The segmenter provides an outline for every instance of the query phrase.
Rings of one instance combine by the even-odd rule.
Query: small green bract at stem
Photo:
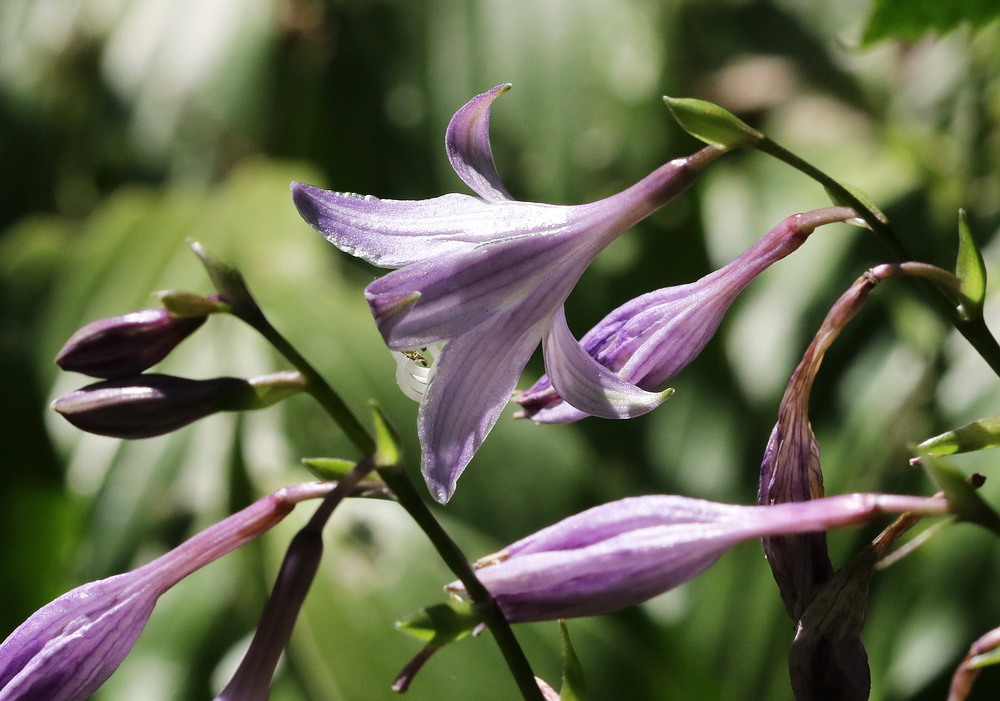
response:
[[[975,656],[969,661],[968,666],[971,668],[980,668],[993,665],[1000,663],[1000,648],[988,652],[980,655]]]
[[[960,281],[960,288],[961,304],[959,311],[963,318],[970,319],[982,318],[984,300],[986,292],[986,268],[982,254],[971,233],[965,211],[960,209],[958,226],[959,240],[959,247],[956,268],[956,274]]]
[[[562,642],[563,666],[562,682],[560,693],[560,701],[585,701],[589,698],[580,661],[572,645],[565,620],[559,620]]]
[[[482,619],[475,611],[472,602],[464,601],[454,601],[427,607],[409,617],[396,622],[396,628],[424,642],[431,643],[438,647],[460,640],[471,633],[482,623]]]
[[[203,317],[215,313],[228,313],[230,310],[228,305],[221,301],[215,296],[205,296],[190,292],[169,290],[164,290],[154,293],[162,305],[172,316],[180,318],[192,318]]]
[[[876,206],[872,197],[862,190],[852,185],[840,182],[836,183],[845,191],[855,198],[860,204],[880,222],[884,224],[888,223],[888,219],[884,213]],[[856,207],[856,203],[849,198],[844,197],[843,194],[832,187],[824,185],[824,189],[833,204],[840,206],[845,206]]]
[[[964,474],[955,466],[945,461],[923,453],[916,460],[943,492],[951,511],[958,520],[978,524],[1000,535],[1000,518],[994,509],[981,498],[974,487],[968,482]]]
[[[344,459],[336,458],[303,458],[301,461],[315,476],[324,481],[338,481],[341,479],[356,466],[357,462]]]
[[[375,441],[376,445],[374,459],[377,467],[390,467],[400,464],[402,457],[402,449],[399,443],[399,435],[389,422],[387,418],[377,403],[373,402],[371,404],[373,414]]]
[[[253,389],[254,395],[243,408],[248,409],[259,409],[268,407],[285,399],[306,390],[308,384],[305,376],[295,370],[270,374],[249,379],[248,383]]]
[[[199,242],[189,241],[189,245],[201,261],[213,284],[223,301],[231,307],[231,313],[241,318],[247,319],[261,314],[260,310],[252,296],[241,273],[234,267],[211,256]]]
[[[918,447],[921,452],[939,456],[976,451],[1000,446],[1000,416],[978,420],[931,438],[921,443]]]
[[[724,108],[707,101],[691,98],[676,98],[664,96],[664,100],[676,120],[687,133],[706,143],[729,149],[753,146],[765,138],[761,132],[751,127]]]

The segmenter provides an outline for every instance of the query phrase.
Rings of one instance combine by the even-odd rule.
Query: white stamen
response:
[[[445,342],[442,342],[414,350],[396,351],[391,351],[397,362],[396,380],[398,385],[404,394],[415,401],[420,402],[433,373],[435,363],[441,352]]]

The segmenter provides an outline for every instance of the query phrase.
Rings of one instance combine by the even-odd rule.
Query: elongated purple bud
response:
[[[324,496],[332,490],[332,484],[313,482],[283,488],[202,531],[166,554],[135,570],[83,585],[59,597],[37,611],[0,644],[0,701],[78,701],[92,695],[116,669],[129,652],[142,631],[159,597],[181,579],[265,532],[282,520],[299,501]]]
[[[52,408],[80,429],[91,433],[125,439],[146,438],[166,434],[206,416],[221,411],[237,411],[263,408],[305,388],[305,380],[295,372],[274,374],[248,380],[231,377],[196,380],[160,374],[146,374],[96,383],[64,395],[53,402]]]
[[[479,560],[477,575],[512,623],[603,614],[636,604],[679,585],[706,570],[728,549],[742,540],[769,535],[804,533],[862,524],[891,512],[913,511],[924,515],[948,512],[946,500],[936,497],[927,498],[880,494],[855,494],[770,506],[738,506],[676,496],[649,496],[629,498],[599,506],[561,521],[515,543],[495,555]],[[454,581],[447,589],[463,593],[462,585]]]
[[[164,309],[147,309],[115,317],[103,319],[88,324],[74,333],[57,355],[56,362],[63,370],[78,372],[95,377],[111,379],[136,375],[148,369],[162,360],[181,342],[199,328],[205,322],[206,316],[177,317]]]

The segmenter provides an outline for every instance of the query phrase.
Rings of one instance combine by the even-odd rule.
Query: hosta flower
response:
[[[889,512],[911,511],[924,514],[946,513],[948,504],[940,497],[927,498],[877,494],[852,494],[799,503],[770,506],[737,506],[675,496],[650,496],[629,498],[592,508],[544,529],[477,563],[477,575],[512,623],[603,614],[639,603],[689,580],[712,565],[728,548],[743,540],[769,535],[811,532],[865,523]],[[465,591],[457,581],[447,587],[453,592]]]
[[[499,417],[527,361],[585,268],[604,247],[688,186],[700,170],[724,152],[720,147],[708,147],[691,156],[671,161],[625,191],[589,205],[560,206],[512,200],[501,183],[494,164],[487,132],[492,101],[510,86],[502,85],[473,99],[455,114],[446,133],[446,149],[454,170],[479,197],[456,194],[420,201],[394,201],[326,191],[294,182],[293,198],[303,218],[341,249],[381,267],[401,268],[371,283],[364,293],[388,348],[422,358],[421,349],[445,341],[445,345],[429,371],[418,419],[424,477],[436,498],[443,502],[452,496],[457,479]],[[620,383],[615,400],[621,403],[657,404],[665,397]]]
[[[142,631],[159,597],[184,577],[263,533],[283,519],[298,501],[325,495],[333,486],[327,483],[308,483],[279,490],[201,532],[165,555],[133,571],[83,585],[58,598],[37,611],[0,645],[0,701],[73,701],[87,698],[112,674],[129,652]]]
[[[563,315],[558,313],[552,330],[545,338],[546,374],[533,386],[514,398],[523,407],[520,414],[540,423],[567,423],[593,415],[609,418],[628,418],[655,408],[656,404],[626,406],[613,402],[614,395],[623,384],[645,390],[657,390],[684,368],[700,353],[716,331],[729,307],[741,291],[766,268],[796,250],[817,226],[849,220],[857,216],[850,208],[834,207],[790,216],[779,224],[736,260],[693,283],[660,289],[633,299],[609,314],[577,343],[567,326]]]

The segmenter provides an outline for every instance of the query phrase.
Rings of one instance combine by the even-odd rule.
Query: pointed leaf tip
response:
[[[916,460],[944,493],[951,512],[959,520],[978,524],[1000,535],[1000,515],[979,496],[974,485],[969,482],[958,468],[945,461],[927,454],[923,454]]]
[[[939,456],[976,451],[991,448],[1000,447],[1000,416],[995,416],[974,421],[952,430],[926,440],[917,447],[921,452]]]
[[[706,143],[729,149],[752,147],[765,138],[763,134],[750,126],[725,109],[713,103],[693,98],[677,98],[665,96],[663,98],[675,119],[686,132]]]
[[[378,404],[372,400],[371,405],[373,416],[375,440],[376,445],[374,458],[376,467],[391,467],[400,464],[402,457],[402,449],[400,445],[399,436]]]
[[[956,274],[960,281],[959,293],[961,298],[960,312],[966,319],[982,318],[984,300],[986,292],[986,282],[987,276],[985,264],[981,251],[973,238],[965,210],[959,210],[958,232],[959,236],[959,246],[956,267]]]

